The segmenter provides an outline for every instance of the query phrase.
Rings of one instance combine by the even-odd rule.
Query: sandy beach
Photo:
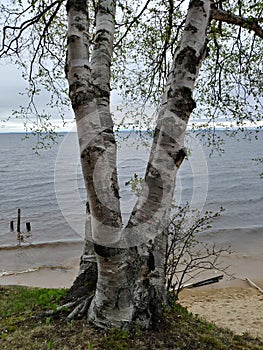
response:
[[[191,289],[185,289],[180,293],[179,298],[180,304],[186,307],[191,312],[198,315],[207,320],[219,326],[226,327],[230,329],[236,333],[241,335],[246,332],[255,337],[257,337],[263,340],[263,294],[256,289],[250,286],[246,281],[237,280],[223,287],[219,285],[215,286],[203,287]],[[257,283],[262,289],[263,283]]]
[[[74,267],[66,269],[54,268],[42,268],[38,270],[30,272],[24,273],[19,273],[0,277],[0,285],[17,285],[34,287],[49,288],[69,288],[72,284],[74,280],[78,273],[78,267],[77,265]]]

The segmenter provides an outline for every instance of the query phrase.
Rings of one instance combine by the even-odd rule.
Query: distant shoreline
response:
[[[38,136],[33,134],[35,133],[31,131],[4,131],[0,129],[0,135],[3,134],[16,134],[29,135]],[[119,129],[121,130],[115,132],[119,133],[118,132],[124,133],[128,133],[145,132],[154,131],[154,129],[148,129],[150,130],[142,129],[135,130],[133,129]],[[245,130],[260,132],[263,132],[263,126],[253,127],[255,126],[251,126],[245,127]],[[201,131],[207,131],[212,130],[209,128],[198,128],[198,130],[192,130],[190,126],[189,125],[188,131],[190,131],[194,133],[198,133]],[[56,134],[60,134],[64,135],[69,133],[76,134],[77,134],[77,131],[72,131],[72,129],[69,130],[61,131],[55,131]],[[215,129],[212,129],[217,132],[228,132],[230,131],[225,128],[221,127],[215,127]],[[237,127],[233,127],[231,130],[240,132],[240,134],[244,134],[245,132],[246,131],[242,131]],[[41,132],[44,135],[49,133],[47,132]]]

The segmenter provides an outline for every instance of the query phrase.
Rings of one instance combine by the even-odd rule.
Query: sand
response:
[[[216,285],[183,290],[179,295],[179,300],[180,304],[186,307],[191,312],[219,326],[226,327],[238,334],[248,333],[263,340],[263,294],[256,289],[252,287],[245,281],[236,280],[230,283],[220,285],[220,282]],[[257,282],[261,289],[263,287],[263,283]]]
[[[17,285],[34,287],[53,288],[69,288],[72,284],[78,273],[78,266],[66,269],[52,268],[43,268],[39,270],[25,273],[19,273],[14,275],[0,276],[0,285]]]

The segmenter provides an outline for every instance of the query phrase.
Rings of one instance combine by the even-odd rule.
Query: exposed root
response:
[[[47,315],[53,315],[61,311],[63,311],[63,309],[65,309],[73,307],[78,303],[78,300],[76,300],[72,302],[69,302],[60,306],[59,306],[54,310],[49,310],[44,313]]]
[[[77,304],[77,301],[73,301],[75,302],[70,302],[58,307],[57,307],[56,311],[60,311],[66,308],[68,308],[72,307]]]
[[[66,295],[63,299],[63,305],[59,306],[54,310],[45,311],[45,315],[49,315],[53,317],[57,316],[61,318],[61,313],[63,313],[64,321],[68,321],[74,319],[79,319],[86,316],[88,308],[95,293],[97,278],[97,264],[93,262],[89,262],[85,264],[85,268],[77,277],[74,282],[72,286],[68,291]]]
[[[79,319],[83,318],[86,314],[91,302],[94,295],[90,295],[90,296],[79,302],[78,303],[78,304],[73,310],[65,319],[66,322],[75,319]]]

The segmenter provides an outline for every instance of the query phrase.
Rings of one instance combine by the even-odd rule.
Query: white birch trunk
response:
[[[112,56],[114,31],[115,1],[111,0],[98,1],[96,17],[96,33],[92,44],[94,48],[90,59],[89,54],[90,43],[88,33],[88,9],[85,1],[76,1],[70,0],[67,5],[69,26],[68,33],[68,62],[67,66],[70,96],[76,117],[83,173],[88,196],[90,211],[87,215],[86,233],[92,232],[88,239],[93,240],[98,272],[98,276],[95,295],[92,301],[88,316],[91,321],[97,325],[103,327],[113,326],[120,327],[131,321],[131,299],[129,293],[129,280],[127,279],[126,266],[123,262],[126,255],[125,250],[111,248],[120,239],[122,224],[119,199],[116,164],[116,145],[113,133],[113,123],[111,118],[109,105],[110,99],[110,68]],[[89,258],[93,259],[91,245],[86,241],[83,268],[88,262]],[[91,225],[91,230],[89,230],[89,218]]]
[[[154,304],[158,311],[165,299],[165,282],[164,269],[166,238],[163,233],[165,227],[167,226],[175,188],[176,174],[185,156],[184,147],[184,138],[190,114],[195,107],[195,103],[192,97],[195,82],[198,76],[200,66],[206,54],[206,46],[207,42],[206,33],[210,17],[210,0],[192,0],[190,2],[184,30],[180,44],[176,51],[171,72],[168,78],[167,84],[158,116],[153,143],[146,172],[144,187],[128,223],[129,230],[125,240],[131,244],[140,241],[145,243],[144,248],[141,252],[150,259],[145,265],[149,269],[138,276],[137,284],[135,290],[135,298],[138,302],[134,309],[139,308],[139,322],[145,326],[150,322],[149,317],[155,311],[151,309],[151,293],[155,299]],[[150,303],[142,308],[140,298],[142,294]],[[148,283],[144,282],[148,278]]]
[[[164,266],[165,238],[162,234],[168,218],[173,196],[177,171],[184,158],[183,142],[188,120],[195,104],[192,98],[192,93],[201,63],[205,56],[206,42],[206,30],[209,22],[210,0],[194,0],[190,2],[186,25],[181,42],[174,57],[173,68],[169,76],[156,127],[151,154],[145,177],[146,184],[126,227],[122,229],[116,165],[116,146],[113,134],[113,125],[110,114],[109,102],[110,96],[110,68],[112,56],[114,31],[115,0],[97,1],[96,30],[91,59],[89,55],[90,46],[89,37],[88,8],[85,0],[68,0],[67,6],[69,27],[68,32],[68,51],[67,74],[69,85],[69,92],[77,123],[83,173],[89,201],[90,213],[87,220],[94,246],[86,241],[86,266],[90,266],[95,251],[98,276],[95,294],[90,306],[88,316],[91,321],[101,327],[125,327],[133,321],[147,327],[158,320],[162,304],[165,300],[165,285]]]

